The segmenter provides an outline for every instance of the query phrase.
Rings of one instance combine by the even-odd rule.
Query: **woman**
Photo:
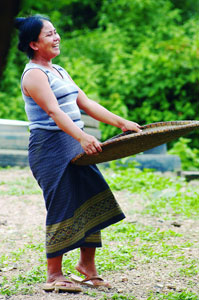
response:
[[[30,124],[29,161],[32,172],[43,192],[47,211],[46,224],[47,279],[44,289],[49,290],[57,289],[76,292],[82,291],[75,281],[67,281],[62,272],[62,258],[64,253],[76,248],[80,248],[80,259],[76,267],[80,274],[85,276],[85,280],[77,279],[81,284],[90,284],[95,287],[101,286],[110,287],[110,284],[98,276],[95,264],[95,248],[101,246],[100,230],[112,224],[121,220],[125,217],[117,203],[113,195],[98,169],[95,165],[87,166],[76,166],[70,163],[71,159],[84,150],[89,156],[102,151],[100,143],[96,138],[84,132],[80,113],[80,109],[84,110],[90,116],[100,121],[120,128],[124,131],[131,130],[140,132],[140,126],[136,123],[128,121],[110,112],[97,103],[89,99],[85,94],[72,80],[66,71],[58,65],[52,64],[52,59],[60,54],[60,37],[53,25],[46,17],[36,15],[26,18],[16,18],[16,26],[19,30],[19,41],[18,48],[27,54],[30,60],[23,72],[21,81],[22,93],[25,103],[25,108]]]

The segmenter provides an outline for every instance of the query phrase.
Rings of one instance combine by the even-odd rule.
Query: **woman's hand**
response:
[[[80,143],[86,154],[90,155],[92,154],[96,154],[97,152],[101,152],[102,150],[101,145],[100,147],[100,143],[94,136],[84,133],[81,139],[80,138]]]
[[[124,132],[129,130],[137,132],[141,132],[142,130],[141,131],[141,126],[138,124],[134,122],[126,120],[124,120],[124,124],[122,125],[121,130]]]

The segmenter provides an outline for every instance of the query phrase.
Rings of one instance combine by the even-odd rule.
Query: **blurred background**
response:
[[[12,27],[14,16],[27,16],[35,13],[49,16],[61,37],[61,55],[55,59],[54,63],[61,64],[69,73],[78,85],[86,92],[88,96],[97,101],[115,113],[141,124],[163,121],[178,120],[199,120],[199,0],[193,0],[64,0],[54,1],[42,0],[38,1],[32,0],[17,1],[7,1],[1,12],[1,29],[5,38],[1,42],[1,71],[0,94],[0,118],[19,120],[26,120],[23,101],[20,89],[20,77],[28,58],[17,49],[17,31]],[[118,133],[118,129],[100,123],[102,141]],[[199,148],[199,141],[197,132],[192,132],[189,143],[193,147]]]

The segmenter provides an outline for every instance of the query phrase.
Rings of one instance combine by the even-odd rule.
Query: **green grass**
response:
[[[105,295],[101,298],[98,300],[136,300],[136,298],[134,296],[130,295],[126,294],[128,295],[114,294],[113,296],[109,296]]]
[[[155,300],[153,299],[160,300],[199,300],[199,295],[197,295],[194,293],[189,292],[175,293],[172,292],[166,295],[162,294],[156,295],[152,294],[149,298],[146,299],[148,300]]]
[[[30,271],[26,271],[26,272],[21,271],[18,275],[14,276],[13,275],[11,279],[9,279],[5,276],[3,277],[3,281],[1,282],[1,286],[0,293],[3,295],[12,296],[10,295],[20,294],[24,294],[22,295],[28,294],[32,294],[34,289],[33,290],[34,284],[43,283],[46,279],[44,275],[45,274],[44,267],[45,266],[41,265],[39,266],[32,267]]]
[[[13,180],[8,182],[3,180],[4,181],[0,181],[0,186],[4,186],[4,190],[0,190],[0,196],[5,196],[7,195],[12,196],[10,195],[19,196],[26,195],[41,194],[41,191],[37,185],[38,184],[29,177],[21,177],[21,178],[17,180]]]
[[[104,230],[104,247],[98,251],[100,255],[97,256],[96,260],[98,267],[99,273],[119,271],[126,268],[131,269],[136,268],[133,259],[135,253],[139,254],[143,259],[147,257],[148,259],[163,257],[172,257],[172,253],[184,248],[183,243],[181,246],[173,245],[169,245],[165,244],[172,238],[178,239],[182,236],[171,230],[160,231],[160,229],[154,228],[151,226],[146,226],[137,224],[127,223],[124,221],[112,226],[112,230]],[[35,266],[27,273],[21,273],[13,277],[11,281],[13,286],[17,287],[17,289],[10,287],[8,288],[9,283],[5,277],[3,283],[2,281],[1,293],[7,295],[11,295],[15,293],[32,293],[32,289],[30,283],[42,282],[46,280],[45,252],[44,243],[39,243],[37,244],[26,244],[23,249],[18,249],[17,251],[13,251],[7,256],[3,255],[0,261],[2,266],[4,267],[12,265],[16,262],[23,265],[24,257],[26,257],[26,262],[31,261],[31,256],[33,251],[35,256],[40,258],[38,261],[39,264]],[[74,266],[77,263],[79,255],[79,250],[73,251],[64,256],[63,265],[63,269],[67,275],[71,272],[75,273]],[[139,238],[139,244],[134,244],[136,238]],[[182,274],[182,269],[178,271]],[[146,243],[150,241],[150,245]],[[156,248],[158,245],[158,251]]]
[[[161,259],[165,261],[165,266],[174,261],[178,261],[179,267],[169,276],[176,276],[190,279],[189,284],[189,288],[195,284],[192,279],[199,275],[198,261],[190,257],[185,257],[184,252],[185,248],[198,249],[197,239],[191,242],[183,240],[183,234],[177,233],[175,229],[165,229],[160,222],[159,226],[145,225],[138,222],[129,222],[125,220],[103,230],[103,247],[98,250],[96,261],[98,268],[100,274],[115,272],[136,269],[137,264],[143,264],[157,262]],[[143,171],[133,168],[119,168],[112,163],[113,168],[103,170],[103,173],[113,191],[126,190],[132,197],[128,197],[129,209],[135,198],[140,199],[143,210],[138,213],[143,213],[143,219],[145,215],[155,216],[163,220],[173,219],[178,216],[182,219],[193,219],[199,216],[199,194],[198,187],[191,186],[181,178],[174,176],[167,176],[147,170]],[[0,257],[0,270],[3,272],[0,280],[0,292],[2,295],[11,296],[15,294],[33,294],[35,285],[46,281],[46,269],[45,246],[43,241],[34,241],[34,233],[27,231],[27,237],[29,241],[24,243],[22,247],[16,250],[14,248],[7,255],[3,254]],[[15,195],[21,202],[21,196],[28,195],[35,194],[41,194],[40,190],[32,176],[25,176],[21,172],[19,176],[16,180],[1,179],[0,184],[0,196]],[[199,296],[189,291],[178,292],[150,294],[147,300],[199,300]],[[89,290],[84,293],[95,299],[100,300],[140,300],[127,293],[121,293],[107,294],[102,292],[100,298],[94,290]],[[77,249],[64,256],[63,265],[63,269],[66,274],[75,273],[74,267],[78,260],[79,256],[79,250]],[[17,263],[17,269],[9,273],[3,271],[10,268]],[[11,168],[4,170],[0,170],[0,172],[11,172],[15,170]],[[13,241],[9,241],[10,247],[14,247]],[[38,225],[38,233],[43,231]],[[139,261],[134,260],[134,256],[139,257]],[[129,210],[130,215],[136,213]],[[35,257],[38,258],[35,264]],[[137,194],[137,198],[133,197]]]
[[[189,186],[187,182],[183,178],[175,176],[167,176],[162,174],[158,174],[149,170],[142,171],[137,168],[118,167],[116,164],[112,164],[113,168],[111,169],[105,169],[103,172],[106,179],[112,189],[116,191],[127,190],[133,194],[140,195],[143,203],[143,214],[160,215],[165,218],[178,214],[182,216],[191,218],[199,216],[199,190],[197,186]],[[129,201],[133,201],[133,198]]]
[[[180,246],[180,240],[181,235],[171,230],[162,230],[159,228],[155,228],[151,226],[146,226],[138,224],[134,224],[123,221],[118,224],[112,226],[111,230],[105,230],[106,235],[105,237],[106,245],[102,248],[101,252],[102,252],[101,256],[105,257],[106,262],[103,262],[103,270],[119,270],[125,262],[131,268],[135,267],[131,260],[135,253],[137,253],[141,256],[150,258],[155,257],[157,258],[162,257],[169,257],[174,252],[180,251],[184,248],[184,244]],[[175,244],[168,244],[171,238],[175,240]],[[109,246],[111,243],[111,251]],[[112,263],[114,259],[114,265]],[[177,242],[179,245],[176,245]]]
[[[179,268],[178,272],[179,270],[179,272],[182,276],[186,276],[191,277],[198,274],[199,272],[199,270],[198,263],[194,263],[196,264],[191,264],[187,266],[180,268]]]

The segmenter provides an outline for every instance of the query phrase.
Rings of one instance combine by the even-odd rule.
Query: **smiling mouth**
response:
[[[55,48],[59,49],[59,44],[57,44],[52,47]]]

